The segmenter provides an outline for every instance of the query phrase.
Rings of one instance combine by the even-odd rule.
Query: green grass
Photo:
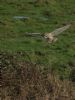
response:
[[[38,4],[32,3],[32,0],[26,0],[28,1],[23,0],[17,1],[19,0],[11,0],[13,1],[7,0],[1,0],[0,3],[0,51],[2,51],[6,52],[6,51],[14,53],[19,51],[26,52],[28,53],[32,62],[35,63],[42,64],[46,66],[51,66],[55,69],[58,70],[59,73],[62,72],[66,75],[65,73],[69,73],[70,65],[68,68],[68,64],[70,60],[71,61],[75,59],[75,0],[69,0],[61,1],[61,2],[58,0],[50,0],[48,4],[42,3],[43,4],[36,3]],[[42,40],[36,37],[35,38],[31,37],[27,37],[25,34],[25,32],[39,32],[43,33],[46,32],[50,32],[55,29],[59,27],[64,26],[62,25],[68,23],[72,23],[72,25],[70,29],[63,33],[66,33],[57,37],[59,38],[57,42],[52,44],[48,44],[45,40],[42,39]],[[18,15],[26,16],[31,17],[27,20],[21,20],[17,19],[17,20],[12,17],[16,16]],[[48,20],[43,20],[42,18],[46,18]],[[65,65],[65,69],[64,67]]]

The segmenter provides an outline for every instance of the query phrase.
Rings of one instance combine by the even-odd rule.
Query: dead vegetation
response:
[[[19,61],[19,62],[17,61],[15,56],[9,55],[8,55],[4,53],[5,54],[0,54],[0,58],[1,58],[0,62],[1,68],[1,75],[2,81],[0,82],[1,84],[0,90],[1,92],[1,100],[75,100],[75,87],[73,83],[68,80],[66,80],[64,79],[63,81],[59,79],[58,75],[57,75],[52,71],[51,70],[46,73],[44,72],[46,71],[41,71],[40,68],[42,66],[35,65],[31,63]]]

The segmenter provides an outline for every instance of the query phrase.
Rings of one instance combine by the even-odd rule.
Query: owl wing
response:
[[[70,24],[65,26],[64,26],[55,30],[48,34],[53,34],[51,35],[56,36],[60,34],[69,28],[71,25]]]

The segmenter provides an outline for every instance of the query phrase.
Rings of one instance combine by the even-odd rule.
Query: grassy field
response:
[[[75,100],[75,0],[0,0],[0,100]],[[58,36],[58,40],[54,43],[50,44],[45,40],[38,35],[35,37],[31,37],[26,35],[27,32],[31,32],[36,33],[38,32],[42,34],[42,35],[46,32],[50,32],[56,29],[65,25],[67,24],[71,24],[71,27],[66,31],[62,34]],[[14,17],[19,16],[26,17],[26,19],[17,19]]]
[[[7,0],[1,0],[0,3],[0,51],[6,52],[10,52],[13,54],[18,52],[27,53],[29,56],[31,60],[31,62],[38,64],[41,64],[48,67],[52,67],[54,69],[63,76],[68,77],[69,73],[70,73],[71,67],[69,63],[74,63],[75,57],[75,1],[73,0],[64,0],[66,1],[52,0],[43,1],[38,0],[36,3],[34,0],[19,0],[21,1],[15,0],[11,0],[13,1]],[[68,30],[62,34],[57,38],[59,38],[57,42],[52,44],[48,44],[44,39],[39,38],[39,36],[35,37],[29,37],[24,34],[27,32],[42,32],[40,33],[50,32],[59,27],[61,27],[66,24],[68,24],[70,23],[72,24],[69,30]],[[27,19],[15,19],[14,16],[23,16],[30,17]],[[25,59],[25,56],[21,56],[17,58],[21,60],[30,60],[27,58]]]

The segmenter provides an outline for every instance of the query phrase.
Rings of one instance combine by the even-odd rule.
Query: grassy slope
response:
[[[17,52],[18,51],[25,51],[29,54],[32,61],[32,62],[36,62],[41,64],[50,65],[56,69],[59,69],[59,73],[60,72],[64,73],[66,76],[69,72],[70,68],[68,64],[70,62],[74,60],[75,58],[75,22],[74,24],[75,18],[75,0],[67,0],[63,1],[63,0],[61,2],[58,0],[51,0],[47,3],[49,4],[41,3],[43,4],[36,3],[36,4],[30,0],[24,1],[26,0],[20,0],[18,3],[18,0],[11,0],[13,1],[7,0],[1,0],[0,3],[0,50],[3,51]],[[64,33],[68,33],[66,35],[64,34],[59,36],[59,40],[57,42],[50,45],[45,41],[38,38],[34,38],[28,37],[25,36],[25,32],[42,32],[42,33],[46,32],[50,32],[56,28],[63,26],[64,23],[72,23],[72,24],[71,28],[67,31]],[[31,17],[27,20],[15,20],[13,17],[17,15],[21,15]],[[47,18],[47,20],[43,20],[42,18]]]

